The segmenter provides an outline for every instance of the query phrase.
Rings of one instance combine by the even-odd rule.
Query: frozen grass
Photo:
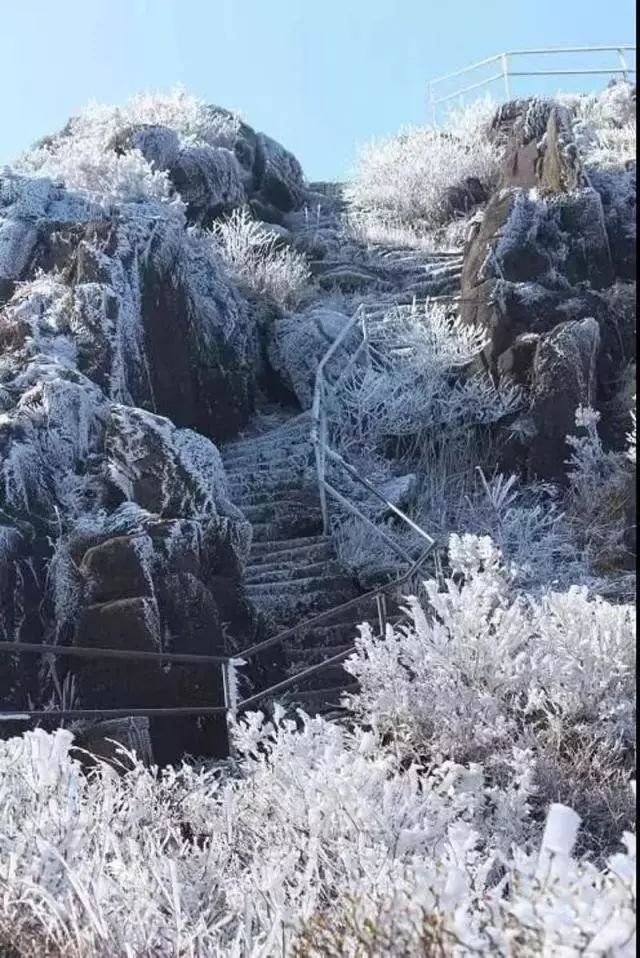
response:
[[[154,168],[135,148],[119,156],[112,148],[113,138],[130,127],[145,124],[163,126],[175,131],[183,145],[207,144],[217,146],[232,147],[240,122],[239,117],[226,111],[211,110],[204,101],[187,94],[182,88],[177,87],[166,93],[145,93],[134,96],[122,106],[112,106],[91,101],[81,113],[72,118],[61,133],[48,137],[23,155],[13,167],[16,171],[61,182],[69,189],[86,194],[98,200],[134,202],[146,199],[166,201],[173,195],[166,171]]]
[[[489,100],[481,100],[461,112],[451,114],[445,128],[413,127],[380,141],[362,147],[353,178],[344,192],[355,211],[372,212],[383,220],[401,223],[408,232],[441,226],[449,216],[446,194],[448,189],[463,183],[466,178],[476,177],[485,187],[491,187],[496,180],[501,153],[486,135],[496,105]]]
[[[310,273],[306,258],[303,254],[286,246],[280,246],[276,235],[252,219],[245,207],[233,212],[228,219],[215,224],[213,234],[217,250],[229,272],[242,286],[260,296],[264,296],[282,308],[293,308],[300,300],[306,291],[310,281]]]
[[[13,957],[106,958],[160,956],[316,956],[499,955],[631,956],[635,944],[635,837],[629,833],[633,801],[629,769],[633,735],[634,630],[632,608],[594,600],[578,588],[537,598],[520,593],[491,540],[454,536],[448,553],[451,573],[440,593],[428,582],[435,615],[428,616],[410,599],[407,624],[377,641],[364,626],[349,666],[363,687],[351,705],[363,722],[349,730],[319,718],[291,722],[278,708],[270,722],[260,712],[249,715],[233,730],[238,759],[210,769],[185,766],[160,773],[137,764],[123,777],[106,764],[85,776],[69,753],[70,734],[38,731],[0,743],[0,950]],[[587,848],[597,856],[593,864],[580,857]],[[579,814],[565,807],[572,798]]]

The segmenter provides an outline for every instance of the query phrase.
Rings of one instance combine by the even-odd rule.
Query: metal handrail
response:
[[[326,439],[326,413],[323,400],[330,387],[325,375],[326,365],[358,322],[362,327],[362,341],[349,359],[339,379],[355,361],[362,350],[370,351],[365,308],[361,305],[322,357],[317,370],[313,402],[311,439],[315,450],[324,529],[328,534],[327,492],[353,514],[366,523],[410,565],[403,575],[372,590],[322,612],[232,656],[161,652],[0,641],[0,652],[90,658],[102,658],[218,665],[222,671],[224,706],[189,706],[157,708],[27,709],[0,712],[0,721],[12,721],[95,718],[225,715],[233,722],[238,714],[266,697],[298,685],[301,680],[342,661],[356,650],[351,647],[239,701],[235,693],[237,668],[246,665],[251,658],[304,630],[330,620],[336,615],[370,600],[376,599],[380,632],[384,634],[386,623],[385,596],[414,577],[433,550],[435,541],[329,445]],[[416,560],[377,526],[326,480],[325,465],[327,457],[377,497],[392,512],[427,543],[427,547]]]
[[[581,76],[598,75],[621,76],[626,80],[629,75],[637,72],[635,67],[628,64],[624,53],[636,52],[636,44],[620,44],[618,45],[600,45],[512,50],[503,52],[476,62],[470,65],[431,80],[428,85],[428,97],[432,121],[436,122],[437,106],[457,98],[462,98],[465,94],[498,81],[503,81],[505,95],[508,100],[511,94],[509,81],[511,77],[540,76]],[[617,53],[619,65],[608,68],[580,68],[513,70],[510,65],[510,59],[532,56],[553,56],[578,53]],[[500,63],[500,72],[441,96],[436,95],[436,88],[442,84],[496,63]]]
[[[420,560],[421,564],[435,547],[435,540],[393,503],[329,444],[327,437],[327,419],[325,401],[331,387],[325,372],[328,363],[353,329],[360,324],[362,329],[362,342],[347,362],[338,382],[353,363],[363,348],[369,353],[369,362],[371,357],[365,306],[361,304],[333,342],[320,361],[316,372],[312,411],[312,422],[311,439],[315,453],[317,479],[320,496],[324,535],[329,535],[329,516],[327,502],[327,493],[360,520],[366,523],[399,554],[407,561],[413,562],[412,557],[365,516],[360,510],[329,483],[326,478],[326,458],[330,459],[338,465],[353,479],[373,494],[428,545]]]

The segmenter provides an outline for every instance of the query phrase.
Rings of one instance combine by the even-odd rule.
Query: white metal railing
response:
[[[498,82],[502,84],[506,100],[511,97],[511,79],[516,77],[585,76],[590,75],[621,76],[625,79],[636,72],[635,65],[629,65],[627,54],[636,52],[636,45],[622,44],[607,46],[589,46],[520,50],[503,52],[432,80],[428,85],[428,98],[432,121],[436,123],[438,106],[457,99],[463,104],[465,95]],[[522,64],[522,58],[569,55],[575,54],[592,55],[615,54],[615,64],[605,67],[573,67],[530,69]],[[449,92],[442,92],[443,85],[462,77],[466,78],[462,85]],[[489,76],[477,79],[477,71],[493,68]],[[475,71],[476,79],[471,76]]]
[[[322,514],[324,535],[329,534],[330,526],[327,496],[333,497],[345,510],[365,524],[411,567],[420,568],[435,546],[435,540],[364,477],[330,444],[328,435],[327,402],[330,393],[335,393],[339,385],[361,356],[370,365],[373,353],[368,332],[366,308],[362,304],[341,331],[320,361],[316,374],[312,413],[312,425],[311,438],[315,453],[317,478]],[[352,479],[364,487],[379,500],[426,544],[426,548],[417,561],[404,547],[390,537],[327,479],[327,459],[335,464]],[[358,328],[360,329],[361,341],[349,357],[335,382],[331,385],[326,374],[327,364],[345,342],[348,335]]]

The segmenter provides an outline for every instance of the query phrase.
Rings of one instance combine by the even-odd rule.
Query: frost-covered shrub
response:
[[[604,448],[598,432],[599,413],[588,407],[579,407],[576,411],[576,427],[582,431],[581,435],[567,437],[567,442],[572,448],[568,476],[570,484],[568,507],[577,546],[595,567],[604,573],[630,564],[628,539],[629,525],[633,521],[631,500],[634,484],[633,432],[629,437],[629,448],[626,454],[609,451]]]
[[[60,141],[56,149],[47,146],[36,149],[18,166],[23,171],[61,182],[70,190],[86,193],[94,197],[107,197],[112,201],[133,202],[148,199],[163,201],[169,198],[171,190],[167,172],[154,170],[139,150],[135,149],[119,155],[112,151],[101,149],[98,144],[89,140],[71,138]]]
[[[390,954],[503,955],[631,956],[635,942],[635,837],[624,829],[632,814],[630,770],[633,735],[634,620],[630,606],[612,605],[575,588],[535,598],[519,592],[497,549],[487,538],[453,537],[449,553],[450,574],[441,593],[429,580],[430,611],[409,599],[410,622],[378,640],[363,626],[349,668],[361,681],[361,693],[350,700],[358,722],[347,729],[320,718],[291,720],[277,706],[271,719],[252,712],[232,728],[238,759],[209,768],[146,769],[134,761],[124,777],[105,764],[85,776],[70,752],[71,733],[37,731],[0,743],[0,948],[17,957],[63,954],[69,958],[160,955],[267,956],[278,953],[302,956]],[[598,863],[575,857],[576,846],[598,851]]]
[[[490,433],[495,424],[519,407],[521,396],[515,388],[498,388],[486,374],[469,375],[466,369],[486,344],[486,330],[463,323],[438,303],[392,309],[379,321],[369,324],[372,362],[356,368],[351,376],[344,379],[335,393],[330,408],[330,439],[363,474],[372,478],[389,472],[391,460],[396,470],[417,475],[417,483],[406,510],[432,537],[445,538],[451,530],[468,529],[469,499],[477,483],[476,467],[495,461],[496,449]],[[362,558],[360,535],[348,518],[336,537],[343,555],[352,565],[359,566]],[[378,522],[379,504],[373,497],[359,501],[360,509]],[[398,525],[392,538],[404,537],[403,547],[419,547],[413,533],[405,534]],[[371,551],[374,559],[380,558],[377,543]],[[342,481],[336,469],[333,481]]]
[[[362,148],[354,175],[346,190],[347,197],[356,209],[374,210],[387,217],[391,215],[405,223],[420,222],[429,227],[438,226],[448,218],[447,189],[462,184],[467,178],[476,178],[484,187],[491,187],[496,179],[500,158],[499,152],[486,134],[496,106],[489,100],[484,100],[450,116],[445,128],[413,127],[381,141],[372,143]]]
[[[424,583],[430,602],[425,611],[416,599],[409,599],[410,624],[388,629],[385,638],[376,637],[368,626],[362,626],[356,653],[345,666],[360,681],[361,693],[352,699],[355,714],[381,734],[389,735],[404,758],[428,763],[445,757],[462,763],[479,762],[501,782],[518,777],[526,754],[527,783],[521,782],[521,798],[538,806],[549,801],[571,801],[590,822],[592,843],[605,846],[619,830],[617,816],[629,815],[628,782],[634,755],[635,687],[635,616],[633,606],[609,603],[576,586],[565,592],[548,592],[536,598],[518,590],[514,570],[507,569],[499,551],[488,537],[451,536],[449,552],[450,573],[441,592],[434,581]]]
[[[297,304],[307,288],[310,280],[310,273],[306,258],[303,254],[286,246],[278,246],[278,236],[251,218],[246,207],[234,211],[228,219],[215,224],[213,234],[217,250],[231,275],[244,286],[255,293],[268,298],[283,308],[290,308]]]
[[[528,753],[513,752],[514,777],[497,779],[479,764],[462,765],[448,759],[425,766],[408,760],[374,728],[348,731],[323,720],[304,717],[298,727],[277,710],[271,722],[258,712],[246,717],[234,731],[239,760],[225,768],[200,770],[187,766],[158,773],[135,764],[123,778],[107,765],[85,777],[69,753],[70,733],[36,731],[0,744],[0,947],[17,957],[64,954],[68,958],[159,955],[201,955],[262,958],[276,954],[319,955],[496,954],[501,956],[551,954],[632,955],[634,946],[635,836],[624,834],[624,848],[599,867],[571,856],[580,819],[568,807],[552,806],[542,835],[543,809],[537,827],[531,825],[532,760]],[[513,842],[534,831],[536,847]]]
[[[482,328],[466,324],[438,304],[430,304],[427,300],[426,304],[392,308],[379,322],[369,325],[373,361],[350,378],[339,390],[337,404],[343,411],[345,433],[359,431],[363,441],[375,447],[394,437],[422,437],[428,430],[460,427],[496,421],[518,407],[519,395],[515,389],[498,390],[485,375],[460,377],[455,374],[468,366],[487,344],[487,332]]]
[[[600,169],[624,167],[625,163],[636,161],[636,98],[635,85],[627,82],[618,82],[610,85],[601,93],[579,96],[567,96],[559,98],[570,107],[572,114],[572,131],[583,162],[590,168]]]
[[[112,106],[91,102],[83,112],[72,118],[60,134],[47,138],[23,155],[15,165],[17,171],[63,183],[67,188],[111,201],[167,200],[172,194],[166,170],[155,169],[136,148],[119,155],[112,148],[117,135],[136,125],[149,124],[168,127],[176,132],[182,145],[207,144],[211,146],[232,147],[241,122],[238,116],[227,111],[211,109],[204,101],[189,95],[179,87],[167,93],[145,93],[133,97],[122,106]]]

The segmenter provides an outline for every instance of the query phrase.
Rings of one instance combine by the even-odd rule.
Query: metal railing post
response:
[[[237,707],[238,701],[237,690],[236,667],[243,662],[237,659],[229,658],[221,667],[223,682],[223,689],[227,738],[227,751],[230,758],[234,756],[233,738],[231,727],[236,722],[237,716]]]
[[[624,53],[622,48],[618,48],[617,52],[621,65],[623,72],[623,78],[626,82],[628,79],[628,67]]]
[[[508,53],[504,52],[501,56],[501,60],[503,77],[506,99],[508,101],[511,95],[510,92],[509,77],[508,60]]]
[[[387,622],[386,596],[382,592],[376,596],[376,602],[378,618],[378,622],[380,631],[380,638],[385,638]]]

